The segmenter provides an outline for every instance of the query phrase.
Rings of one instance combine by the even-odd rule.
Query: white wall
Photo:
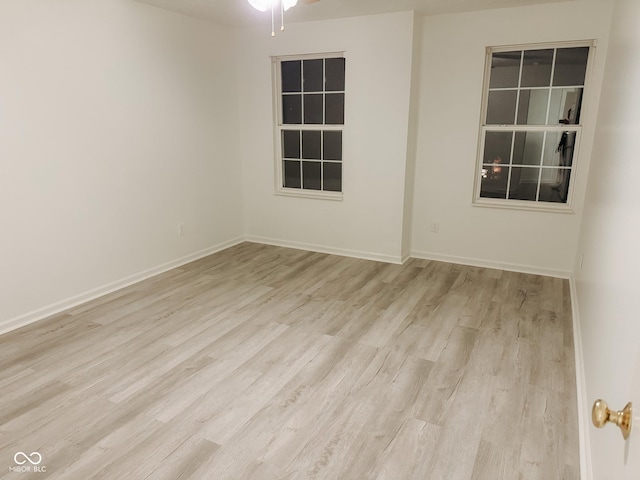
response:
[[[249,237],[261,241],[399,262],[401,258],[403,223],[405,171],[406,161],[412,60],[413,12],[390,14],[286,25],[286,31],[271,39],[269,20],[265,15],[265,27],[240,31],[239,79],[241,140],[246,231]],[[346,70],[345,136],[343,146],[343,201],[333,201],[286,197],[274,194],[274,139],[270,56],[345,51]]]
[[[243,234],[240,171],[237,149],[237,108],[234,65],[227,31],[129,0],[1,0],[0,7],[0,238],[0,332],[137,278],[158,268],[237,238]],[[184,223],[184,236],[177,236],[177,223]]]
[[[0,220],[4,228],[0,266],[0,329],[50,313],[211,249],[243,238],[397,262],[411,249],[413,255],[559,274],[568,273],[575,255],[582,204],[577,202],[575,215],[471,207],[485,46],[492,45],[595,38],[600,40],[589,97],[585,101],[585,132],[576,192],[578,200],[584,192],[611,9],[610,2],[592,0],[417,19],[409,12],[286,25],[288,30],[270,38],[268,17],[263,27],[232,32],[129,0],[4,0],[0,5]],[[344,147],[344,200],[339,202],[275,196],[270,56],[345,50],[347,59],[346,133]],[[177,236],[177,223],[185,224],[185,236]],[[430,223],[440,224],[439,234],[430,233]]]
[[[640,257],[640,201],[638,183],[640,176],[640,56],[640,3],[636,0],[618,0],[612,25],[610,43],[586,201],[577,263],[575,268],[576,290],[581,331],[588,407],[598,398],[604,398],[612,408],[621,409],[629,400],[635,400],[634,408],[638,411],[637,401],[640,396],[640,324],[638,316]],[[630,466],[624,467],[626,446],[617,428],[610,426],[598,431],[589,425],[593,463],[593,478],[599,480],[623,480],[640,478],[638,417],[637,412],[628,461],[635,464],[635,471]],[[586,425],[590,424],[588,410],[583,420]],[[584,260],[582,270],[579,262],[583,254]]]
[[[584,0],[557,4],[494,10],[465,14],[425,17],[423,24],[419,129],[415,183],[412,248],[414,256],[567,276],[574,262],[587,171],[611,13],[611,2]],[[472,206],[474,176],[478,139],[485,52],[487,46],[576,40],[596,38],[599,42],[589,88],[590,92],[584,101],[584,126],[580,162],[577,173],[575,214],[548,213]],[[439,233],[431,232],[431,223],[439,223]]]

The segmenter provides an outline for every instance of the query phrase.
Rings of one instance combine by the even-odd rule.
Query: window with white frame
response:
[[[276,188],[279,193],[299,194],[324,198],[342,198],[342,147],[345,111],[345,58],[340,52],[334,54],[279,57],[274,58],[276,111]]]
[[[519,206],[529,208],[554,208],[566,209],[570,202],[577,154],[582,126],[581,115],[588,64],[592,42],[574,42],[566,44],[487,48],[487,56],[478,165],[476,179],[475,202],[479,204]]]

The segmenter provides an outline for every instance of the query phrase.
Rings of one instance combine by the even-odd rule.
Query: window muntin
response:
[[[338,198],[342,191],[342,152],[345,100],[345,59],[340,53],[314,56],[294,57],[280,57],[275,59],[278,118],[276,129],[277,150],[276,188],[280,193],[319,194],[323,197]]]
[[[590,47],[585,43],[562,46],[488,49],[486,86],[477,180],[476,203],[498,203],[538,206],[569,203],[571,181],[581,130],[581,111]]]

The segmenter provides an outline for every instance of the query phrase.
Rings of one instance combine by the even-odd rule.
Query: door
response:
[[[614,478],[622,480],[627,479],[640,479],[640,348],[637,348],[635,363],[629,370],[629,397],[632,401],[619,411],[614,407],[607,406],[606,401],[599,400],[594,403],[592,413],[593,424],[598,428],[608,428],[606,447],[602,447],[602,438],[596,438],[592,445],[600,445],[595,451],[594,460],[600,465],[594,465],[596,472],[593,478]],[[597,437],[604,437],[603,433],[597,432],[593,434]],[[616,432],[619,427],[620,435]],[[629,425],[628,421],[629,417],[631,421]]]
[[[628,478],[640,479],[640,345],[637,349],[635,371],[633,376],[631,388],[631,398],[635,408],[633,414],[631,434],[625,446],[625,461],[627,465]]]
[[[592,425],[588,427],[587,453],[590,457],[593,474],[591,478],[583,476],[583,480],[640,480],[640,312],[637,304],[640,299],[640,213],[640,91],[637,87],[640,83],[640,0],[616,0],[611,3],[612,15],[608,37],[603,34],[607,49],[597,49],[601,61],[606,61],[598,109],[598,119],[594,134],[588,187],[586,193],[578,251],[578,260],[575,271],[575,293],[580,331],[588,409],[597,398],[605,399],[613,410],[621,410],[629,400],[633,402],[634,410],[630,438],[625,441],[617,427],[612,424],[598,430]]]

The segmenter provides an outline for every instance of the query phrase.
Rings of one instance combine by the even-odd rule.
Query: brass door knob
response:
[[[632,425],[632,403],[630,402],[620,411],[613,411],[609,409],[607,403],[603,400],[599,399],[593,404],[592,415],[592,420],[594,425],[598,428],[604,427],[608,422],[616,424],[620,429],[624,439],[628,439]]]

